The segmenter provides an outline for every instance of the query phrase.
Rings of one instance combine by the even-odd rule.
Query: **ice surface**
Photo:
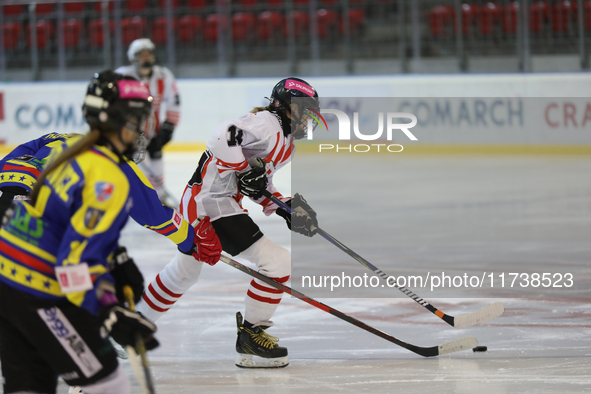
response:
[[[245,370],[234,367],[235,313],[243,308],[243,300],[251,277],[222,263],[204,268],[199,282],[158,322],[161,347],[149,355],[158,394],[209,393],[393,393],[574,393],[591,391],[591,313],[590,300],[591,159],[583,157],[400,157],[388,164],[386,180],[397,185],[395,196],[384,197],[382,190],[371,200],[357,189],[359,203],[346,211],[366,218],[362,221],[339,213],[344,211],[338,196],[348,189],[331,187],[311,175],[309,187],[302,191],[317,211],[323,228],[385,271],[402,272],[413,266],[462,271],[467,266],[480,270],[512,271],[517,267],[526,271],[576,269],[575,289],[551,292],[533,289],[519,290],[513,298],[491,290],[469,293],[463,298],[427,299],[448,314],[462,316],[496,301],[505,302],[506,314],[480,326],[459,329],[451,327],[394,289],[392,298],[321,298],[325,303],[395,337],[420,346],[434,346],[465,336],[474,336],[489,349],[486,353],[461,352],[436,358],[421,357],[294,298],[285,297],[273,319],[275,326],[269,330],[289,349],[290,366],[276,370]],[[175,247],[163,237],[130,222],[121,240],[140,267],[149,282],[174,255]],[[167,185],[171,193],[179,196],[198,162],[200,154],[166,153]],[[352,263],[352,259],[323,240],[315,238],[309,264],[332,267]],[[290,249],[290,235],[281,217],[265,217],[256,206],[248,205],[252,215],[269,238]],[[290,179],[288,167],[279,172],[274,180],[279,190],[289,195]],[[313,175],[323,168],[317,158],[301,156]],[[347,157],[331,156],[327,165],[347,167]],[[364,174],[354,174],[362,187],[375,186]],[[122,361],[137,394],[141,392],[126,361]],[[59,393],[68,392],[62,382]],[[396,203],[384,204],[395,197]]]

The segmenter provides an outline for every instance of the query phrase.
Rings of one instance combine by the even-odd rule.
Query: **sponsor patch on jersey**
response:
[[[112,183],[108,182],[97,182],[95,185],[95,193],[96,197],[99,202],[104,202],[108,200],[112,195],[114,190],[114,186]]]
[[[174,210],[173,220],[172,220],[176,227],[179,229],[182,223],[182,217],[178,211]]]
[[[101,210],[91,207],[89,207],[86,212],[84,216],[84,222],[85,226],[89,229],[94,229],[98,224],[105,213],[105,211]]]
[[[56,277],[60,285],[62,292],[66,294],[76,292],[88,291],[93,288],[93,285],[87,263],[76,264],[78,265],[57,266],[55,269]]]

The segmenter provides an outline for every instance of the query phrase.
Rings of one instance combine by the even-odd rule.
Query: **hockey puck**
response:
[[[487,350],[487,346],[478,346],[473,348],[473,352],[486,352]]]

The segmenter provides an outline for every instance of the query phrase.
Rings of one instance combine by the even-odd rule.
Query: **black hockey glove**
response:
[[[260,158],[256,158],[256,160],[251,163],[251,169],[247,171],[237,174],[238,182],[238,189],[241,194],[253,198],[255,200],[263,196],[263,193],[267,186],[268,182],[266,174],[264,162]]]
[[[118,246],[114,254],[112,262],[112,267],[110,272],[115,281],[116,296],[120,303],[125,302],[125,297],[123,291],[123,286],[128,285],[132,288],[134,296],[134,302],[138,302],[141,298],[144,288],[144,280],[143,276],[134,262],[134,260],[127,255],[126,247]]]
[[[278,208],[275,213],[284,218],[289,229],[295,232],[311,237],[317,233],[318,227],[317,214],[307,203],[305,199],[300,194],[296,193],[292,198],[285,203],[293,210],[291,215],[282,208]]]
[[[164,121],[160,128],[160,129],[156,138],[160,141],[162,147],[168,143],[172,139],[172,135],[174,131],[176,125],[168,121]]]
[[[162,158],[162,148],[172,139],[172,135],[176,126],[172,122],[164,121],[159,129],[158,133],[155,137],[151,139],[146,149],[148,152],[151,158]]]
[[[156,348],[159,344],[153,335],[157,329],[155,324],[141,315],[139,312],[135,312],[124,308],[117,304],[114,304],[102,310],[99,316],[102,321],[101,334],[105,336],[109,335],[119,344],[124,347],[129,345],[135,348],[136,338],[139,335],[143,340],[147,351]]]

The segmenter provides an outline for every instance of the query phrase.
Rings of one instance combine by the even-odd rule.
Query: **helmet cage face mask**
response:
[[[292,118],[291,125],[293,138],[297,140],[305,138],[313,133],[317,126],[319,121],[318,116],[319,110],[318,100],[311,98],[294,98],[292,101],[292,109],[291,114]],[[297,107],[293,105],[295,103]]]
[[[294,139],[301,139],[307,137],[308,131],[312,132],[316,126],[317,122],[317,116],[314,116],[314,111],[319,112],[318,92],[305,81],[298,78],[292,77],[282,80],[276,84],[272,91],[270,107],[283,114],[289,111],[291,118],[291,133]],[[292,104],[297,104],[297,108],[292,106]]]

